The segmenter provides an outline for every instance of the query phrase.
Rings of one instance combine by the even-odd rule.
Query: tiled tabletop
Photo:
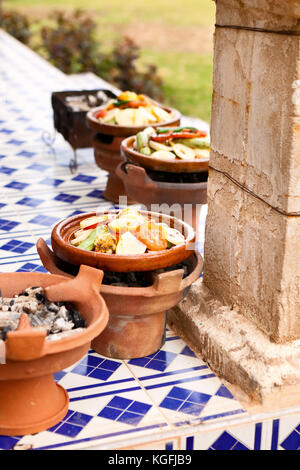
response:
[[[252,433],[242,433],[241,437],[224,430],[230,423],[243,425],[247,412],[203,361],[192,352],[182,339],[167,330],[165,343],[161,350],[149,357],[125,361],[108,359],[91,351],[77,363],[55,375],[55,379],[69,392],[70,404],[67,416],[55,427],[34,435],[11,437],[0,436],[0,449],[22,448],[47,449],[76,449],[80,448],[117,449],[126,447],[163,449],[196,448],[196,434],[199,427],[208,431],[215,425],[213,433],[207,432],[198,447],[211,448],[246,449],[261,445],[261,426],[252,424]],[[48,243],[52,227],[58,220],[76,213],[94,210],[98,207],[111,208],[116,206],[101,197],[108,176],[95,165],[92,149],[78,150],[78,169],[76,173],[70,173],[69,162],[74,152],[58,133],[52,148],[47,147],[42,137],[45,131],[53,135],[53,118],[50,100],[52,91],[101,87],[101,81],[90,74],[80,77],[67,77],[31,51],[0,30],[0,272],[31,271],[46,272],[40,261],[35,245],[38,238],[43,237]],[[202,237],[199,244],[202,252],[205,217],[205,207],[201,219]]]

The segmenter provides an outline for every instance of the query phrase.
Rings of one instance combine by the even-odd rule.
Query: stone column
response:
[[[199,304],[193,311],[194,320],[191,319],[191,297],[170,314],[170,322],[182,329],[188,339],[192,322],[202,320],[202,329],[197,338],[194,330],[192,341],[209,362],[226,375],[215,348],[216,338],[208,336],[204,347],[205,320],[220,322],[218,315],[222,312],[222,321],[228,320],[228,330],[220,330],[220,335],[231,332],[230,323],[236,327],[234,336],[239,344],[244,344],[245,331],[238,332],[239,323],[259,336],[261,349],[257,356],[270,347],[276,356],[274,341],[292,348],[292,342],[300,338],[300,2],[296,0],[215,0],[217,8],[214,53],[214,69],[211,126],[211,147],[208,189],[208,209],[204,258],[205,264],[203,280],[192,293],[193,301]],[[187,327],[180,326],[178,312],[187,313]],[[293,354],[289,348],[287,355],[297,357],[299,347]],[[233,380],[235,375],[231,369],[227,378]],[[206,350],[208,341],[213,355]],[[244,388],[251,389],[250,381]],[[293,370],[294,383],[297,370]],[[278,358],[285,352],[281,349]],[[246,375],[254,377],[248,370]],[[252,345],[256,342],[248,338]],[[214,334],[218,336],[218,327]]]

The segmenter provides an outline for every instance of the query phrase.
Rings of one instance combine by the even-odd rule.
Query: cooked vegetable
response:
[[[154,251],[158,251],[162,250],[167,249],[168,243],[165,237],[164,237],[161,225],[151,221],[145,223],[141,225],[137,228],[137,236],[140,241],[146,245],[149,250]]]
[[[170,227],[166,224],[161,224],[162,226],[162,233],[169,243],[173,245],[177,245],[183,243],[185,239],[184,235],[182,234],[176,229]]]
[[[103,230],[106,230],[100,225],[93,229],[92,231],[89,235],[84,241],[79,244],[78,248],[90,251],[92,251],[94,247],[95,240]]]
[[[130,211],[130,209],[128,209],[128,211],[122,214],[117,218],[108,224],[108,228],[113,232],[117,234],[123,233],[128,231],[132,231],[134,232],[138,226],[144,223],[146,219],[139,213],[136,211]]]
[[[147,250],[147,246],[135,237],[132,233],[128,232],[125,232],[119,239],[118,246],[117,244],[116,250],[116,254],[121,255],[134,255],[143,254]]]
[[[159,159],[167,161],[171,160],[175,160],[176,156],[175,155],[172,151],[167,151],[159,150],[161,151],[156,151],[150,156],[156,157],[154,158],[159,158]]]
[[[179,144],[174,144],[172,147],[172,149],[175,153],[180,159],[189,160],[193,159],[194,158],[194,154],[193,150],[186,146],[186,145],[178,143]]]
[[[116,251],[117,243],[117,241],[115,237],[108,231],[102,231],[95,239],[94,243],[95,247],[95,251],[98,252],[112,254]]]
[[[103,215],[105,216],[95,216],[85,219],[80,222],[80,228],[86,230],[91,228],[95,228],[99,223],[103,222],[108,219],[107,215]]]
[[[207,149],[193,149],[195,158],[198,158],[209,159],[210,153],[211,152]]]
[[[147,128],[143,131],[138,133],[133,143],[133,147],[139,152],[145,155],[167,161],[177,159],[190,160],[202,158],[205,159],[209,159],[209,149],[210,147],[209,140],[199,136],[206,136],[206,132],[197,130],[196,128],[190,127],[180,127],[173,129],[159,129]]]
[[[150,147],[145,147],[141,149],[140,152],[141,153],[145,155],[149,156],[151,155],[151,151]]]
[[[84,227],[74,232],[74,236],[70,241],[71,244],[81,249],[107,254],[132,255],[142,254],[146,252],[164,250],[181,243],[185,240],[184,236],[177,230],[170,228],[166,223],[158,223],[150,219],[134,208],[129,207],[120,211],[116,214],[106,214],[102,216],[93,216],[82,220],[80,225]],[[95,228],[87,228],[91,222],[97,221]],[[168,154],[175,156],[172,152],[164,152]]]
[[[121,93],[116,100],[112,100],[102,109],[96,114],[96,118],[103,123],[117,124],[123,126],[144,126],[153,123],[157,123],[170,120],[174,114],[165,110],[161,107],[154,104],[147,96],[128,91],[125,92]]]
[[[89,236],[92,231],[92,229],[90,230],[85,230],[79,231],[75,234],[75,238],[71,240],[71,244],[75,245],[79,245],[82,242]]]
[[[208,149],[210,148],[210,144],[208,140],[197,138],[191,138],[193,139],[181,140],[176,141],[179,143],[183,143],[189,147],[194,148],[204,149]]]

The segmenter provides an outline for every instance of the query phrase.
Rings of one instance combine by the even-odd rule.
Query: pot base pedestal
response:
[[[105,190],[103,193],[103,197],[107,200],[117,204],[119,204],[121,196],[124,200],[124,196],[128,197],[127,198],[127,203],[130,204],[135,204],[136,202],[131,199],[127,196],[126,195],[126,191],[123,182],[120,178],[116,176],[114,172],[110,172],[112,173],[109,173],[107,182]]]
[[[10,436],[16,436],[36,433],[52,427],[58,423],[64,418],[68,411],[69,399],[68,395],[64,388],[56,384],[52,374],[43,376],[25,379],[9,380],[0,381],[0,434]]]
[[[166,311],[142,316],[128,315],[111,315],[109,322],[105,330],[96,338],[92,342],[92,347],[98,354],[115,359],[127,359],[142,358],[155,353],[162,347],[165,341]]]

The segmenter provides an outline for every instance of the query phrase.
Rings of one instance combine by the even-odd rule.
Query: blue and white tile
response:
[[[270,432],[270,450],[300,450],[300,412],[292,414],[275,419],[271,420]]]
[[[233,426],[228,429],[219,429],[212,431],[208,431],[193,435],[186,436],[181,438],[181,449],[192,450],[262,450],[262,433],[263,423],[250,423],[240,426]]]

